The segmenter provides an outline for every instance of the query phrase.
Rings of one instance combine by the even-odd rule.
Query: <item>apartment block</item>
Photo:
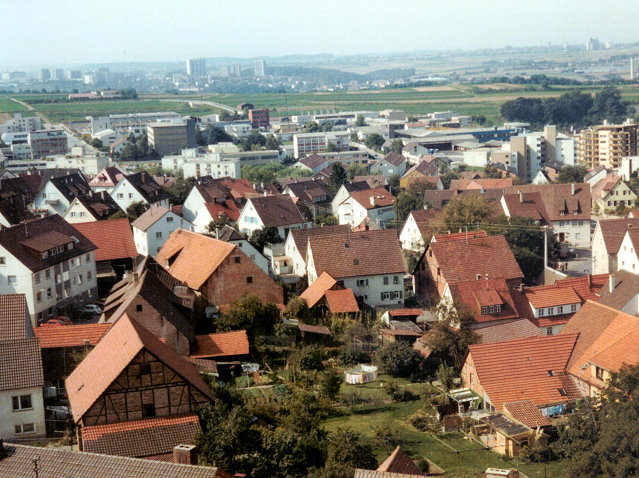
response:
[[[31,149],[31,158],[35,159],[52,155],[65,154],[68,152],[68,139],[64,130],[38,130],[29,132],[27,141]]]
[[[23,117],[21,113],[14,113],[13,118],[8,120],[4,123],[4,132],[8,133],[27,132],[39,130],[41,129],[41,121],[39,117],[35,116],[27,117]]]
[[[593,168],[600,166],[612,169],[616,169],[620,166],[623,157],[637,155],[638,137],[637,130],[639,125],[635,124],[611,125],[603,124],[605,125],[596,126],[585,129],[580,132],[577,143],[577,158],[580,163],[588,168]]]
[[[260,128],[268,128],[270,125],[269,108],[265,108],[263,109],[253,109],[249,110],[248,115],[248,119],[254,129]]]
[[[192,148],[196,146],[195,135],[195,121],[188,120],[184,123],[154,123],[147,125],[147,131],[149,144],[160,154],[164,155],[176,153],[186,148]]]
[[[336,132],[331,132],[327,133],[307,133],[294,135],[294,156],[299,159],[311,153],[325,151],[329,142],[335,145],[338,151],[348,150],[349,144],[349,134],[345,132],[344,133]]]

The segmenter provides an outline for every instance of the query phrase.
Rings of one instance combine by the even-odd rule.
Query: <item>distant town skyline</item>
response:
[[[328,0],[302,8],[299,3],[285,0],[216,2],[145,0],[135,2],[95,0],[89,3],[73,0],[50,0],[45,7],[37,0],[26,0],[21,2],[3,1],[3,29],[5,48],[0,49],[0,68],[89,63],[175,61],[198,57],[232,57],[247,58],[326,53],[344,55],[431,50],[493,48],[586,42],[589,37],[596,37],[603,42],[625,43],[639,41],[635,28],[639,18],[639,9],[634,1],[619,0],[612,4],[591,0],[557,2],[548,0],[515,4],[501,0],[440,2],[409,0],[399,3],[374,0],[341,2]]]

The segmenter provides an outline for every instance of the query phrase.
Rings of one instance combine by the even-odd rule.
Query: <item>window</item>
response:
[[[385,276],[383,278],[383,285],[388,285],[389,283],[389,277]]]
[[[546,330],[546,335],[551,336],[549,335],[553,335],[553,328],[551,327],[547,327]]]
[[[398,285],[400,283],[399,278],[399,276],[393,276],[393,284]]]
[[[32,409],[32,404],[31,395],[22,395],[18,396],[13,396],[12,398],[13,406],[13,410],[16,411],[28,409]]]
[[[390,298],[390,292],[382,292],[381,295],[381,300],[389,300]]]
[[[51,288],[47,288],[46,293],[47,291],[47,298],[51,298],[52,296],[52,290]]]
[[[558,314],[562,314],[563,312],[563,306],[558,306],[557,311]]]
[[[136,310],[137,312],[141,312],[143,309],[143,305],[141,304],[137,304],[136,306]]]
[[[88,271],[87,274],[87,281],[91,281],[92,279],[92,271]]]
[[[357,286],[360,287],[366,287],[370,284],[369,283],[368,279],[358,279],[357,282]]]
[[[6,257],[2,256],[0,256],[0,266],[2,266],[6,265]]]
[[[559,388],[557,389],[560,395],[563,396],[567,396],[567,393],[565,389],[563,388]]]
[[[48,280],[49,280],[51,276],[50,269],[46,269],[45,272],[45,279]]]
[[[241,260],[240,256],[234,256],[234,263],[238,264],[242,261]]]
[[[554,375],[554,371],[552,370],[548,370],[547,372],[548,376],[553,377]]]
[[[390,294],[390,298],[393,299],[401,299],[402,297],[402,292],[400,291],[392,291]]]
[[[36,295],[36,300],[37,302],[41,302],[42,300],[42,294],[41,292],[37,292]]]
[[[156,239],[161,239],[162,237],[162,233],[163,232],[159,231],[157,232],[156,233]]]
[[[577,304],[572,304],[570,307],[570,311],[572,312],[576,312],[577,308]]]
[[[90,253],[87,253],[85,257],[85,261],[87,264],[91,262],[91,257]]]
[[[15,425],[14,429],[16,434],[23,434],[34,433],[35,431],[35,426],[32,422],[28,424],[21,424]]]
[[[41,275],[38,271],[38,273],[35,273],[34,278],[36,284],[39,284],[41,281]]]
[[[252,284],[253,282],[253,277],[251,276],[247,276],[246,279],[246,283],[248,284]]]
[[[540,317],[545,315],[545,310],[544,308],[540,308],[538,314]]]
[[[603,369],[600,367],[596,366],[595,369],[595,374],[597,379],[602,380],[603,380]]]
[[[166,218],[166,222],[168,223],[173,222],[174,218],[170,216]]]
[[[117,193],[117,197],[118,199],[122,199],[124,197],[123,193]]]
[[[133,197],[133,194],[132,193],[128,193],[129,200],[130,199],[134,198]]]
[[[7,277],[9,286],[10,285],[16,285],[17,283],[17,276],[13,275],[8,275]]]
[[[70,267],[75,267],[75,259],[70,259],[69,263],[70,265]]]
[[[77,277],[77,282],[78,284],[82,284],[83,282],[83,275],[81,274],[80,273]]]

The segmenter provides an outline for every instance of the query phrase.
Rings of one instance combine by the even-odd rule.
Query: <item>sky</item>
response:
[[[590,36],[617,43],[639,41],[639,3],[635,0],[507,0],[316,0],[312,1],[252,0],[0,0],[3,21],[0,31],[0,70],[18,66],[49,66],[94,63],[146,61],[180,61],[188,57],[243,57],[247,58],[302,54],[328,53],[342,55],[432,50],[493,48],[547,44],[584,43]]]

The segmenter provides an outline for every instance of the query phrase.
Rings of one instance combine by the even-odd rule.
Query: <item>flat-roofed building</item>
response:
[[[195,121],[188,120],[184,123],[152,123],[147,125],[148,141],[152,148],[162,155],[170,154],[180,152],[182,149],[195,147]]]

